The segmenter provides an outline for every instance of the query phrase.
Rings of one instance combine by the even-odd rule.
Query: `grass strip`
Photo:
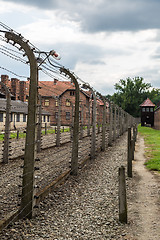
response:
[[[160,130],[156,130],[149,127],[141,127],[141,125],[139,125],[138,127],[138,131],[144,138],[146,148],[147,147],[145,152],[145,156],[146,156],[148,160],[145,163],[146,167],[150,170],[159,171],[160,173]]]

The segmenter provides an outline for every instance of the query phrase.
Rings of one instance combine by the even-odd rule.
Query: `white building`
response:
[[[28,105],[28,104],[19,100],[11,100],[11,112],[10,119],[11,123],[10,124],[10,129],[12,130],[14,129],[25,128],[27,123]],[[6,109],[6,99],[2,98],[0,98],[0,131],[5,129],[5,125]],[[43,128],[46,122],[48,127],[49,125],[50,127],[50,113],[49,113],[46,111],[42,110],[42,126]]]

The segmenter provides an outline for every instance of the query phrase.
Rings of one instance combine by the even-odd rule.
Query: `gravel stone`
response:
[[[67,181],[60,185],[52,192],[45,199],[40,205],[39,210],[36,210],[36,214],[34,218],[30,220],[20,220],[12,224],[12,226],[5,229],[0,234],[0,239],[7,239],[5,240],[14,239],[26,239],[35,240],[48,239],[53,240],[57,239],[70,240],[85,240],[126,239],[127,233],[123,224],[119,223],[118,218],[118,168],[123,164],[126,168],[127,150],[127,135],[125,134],[115,141],[112,147],[108,147],[105,152],[101,152],[94,161],[88,161],[86,165],[80,170],[78,176],[70,176]],[[135,239],[131,237],[127,239]]]

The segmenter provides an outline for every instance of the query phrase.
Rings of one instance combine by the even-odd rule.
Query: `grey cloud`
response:
[[[160,59],[160,54],[155,54],[157,55],[153,55],[152,58],[156,59]]]
[[[145,81],[145,82],[149,83],[149,81],[152,85],[152,87],[156,88],[160,88],[160,84],[159,81],[160,77],[159,72],[159,66],[156,66],[154,67],[146,69],[148,68],[141,69],[143,70],[141,72],[137,73],[137,76],[143,77]]]
[[[151,56],[153,59],[160,59],[160,47],[156,47],[158,48],[154,51],[156,52]]]
[[[105,1],[100,5],[89,13],[85,11],[83,15],[82,24],[84,30],[92,32],[99,31],[119,31],[123,30],[128,31],[135,31],[143,29],[154,28],[159,28],[160,14],[159,16],[160,2],[152,0],[152,2],[141,0],[142,1],[136,0],[132,1],[126,0],[119,1],[114,1],[114,3],[110,1]]]
[[[106,63],[104,61],[100,60],[94,60],[96,59],[88,61],[89,64],[94,65],[106,65]]]
[[[134,31],[151,28],[159,28],[160,16],[159,12],[160,6],[160,1],[156,0],[133,0],[135,1],[129,0],[104,0],[98,1],[80,0],[82,1],[76,0],[34,0],[14,0],[13,2],[19,3],[23,3],[29,5],[33,5],[37,7],[42,9],[57,10],[65,12],[68,16],[68,18],[72,19],[81,23],[82,30],[89,32],[110,31]],[[10,2],[13,0],[5,0]]]
[[[59,52],[62,57],[60,62],[63,65],[70,68],[70,69],[74,69],[75,65],[80,61],[82,62],[89,63],[93,61],[96,64],[104,64],[103,60],[102,62],[102,57],[106,54],[102,48],[96,45],[92,45],[80,43],[75,43],[72,42],[68,43],[58,43],[54,44],[54,49],[58,52]],[[48,46],[47,44],[47,49],[44,48],[46,48],[45,44],[43,47],[42,45],[38,47],[46,51],[53,48],[53,46]]]
[[[57,4],[58,1],[56,0],[5,0],[7,3],[7,1],[10,2],[18,3],[27,5],[34,6],[40,8],[51,9],[49,8],[53,7],[51,8],[56,7],[54,8],[58,7]]]

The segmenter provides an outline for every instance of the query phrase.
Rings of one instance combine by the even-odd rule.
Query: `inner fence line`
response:
[[[85,163],[86,159],[94,160],[98,151],[102,151],[128,129],[128,127],[132,127],[136,120],[116,105],[107,99],[90,86],[90,85],[79,78],[72,72],[51,59],[50,53],[47,59],[45,53],[41,51],[19,34],[2,24],[1,25],[4,29],[4,40],[14,47],[14,46],[24,53],[24,56],[30,68],[29,91],[27,113],[27,121],[24,122],[25,128],[24,139],[20,138],[21,123],[18,119],[13,123],[12,115],[17,116],[21,114],[20,109],[15,110],[6,102],[6,106],[2,109],[5,116],[2,123],[5,127],[4,132],[4,143],[0,145],[3,165],[1,163],[2,181],[7,172],[8,177],[7,181],[11,181],[8,185],[8,196],[5,192],[5,187],[6,180],[0,182],[0,186],[3,190],[3,195],[0,196],[4,205],[9,206],[9,213],[12,206],[15,211],[15,205],[18,203],[16,194],[22,192],[19,200],[20,206],[16,213],[4,223],[3,218],[5,218],[2,210],[2,224],[0,224],[0,228],[6,226],[13,221],[24,217],[31,218],[34,214],[36,199],[35,199],[37,187],[45,194],[50,191],[49,189],[64,176],[71,174],[77,176],[80,165]],[[42,71],[45,67],[46,74],[52,71],[52,77],[58,76],[65,83],[65,87],[63,91],[59,88],[53,91],[50,87],[38,80],[39,66],[37,62],[37,57],[42,56],[46,60],[47,68],[41,63]],[[45,96],[41,94],[45,90],[49,93],[54,102],[53,106],[48,105]],[[51,134],[47,134],[47,125],[53,124],[55,128],[55,132]],[[66,122],[70,132],[61,132],[61,128]],[[10,139],[14,127],[17,132],[16,140]],[[8,87],[4,95],[9,102],[10,91]],[[19,174],[23,177],[13,183],[13,180]],[[23,160],[11,161],[12,158],[18,158],[23,156]],[[19,169],[19,162],[24,161],[22,169]],[[45,124],[45,135],[42,135],[42,128]],[[9,59],[16,54],[9,53],[4,52],[9,55]],[[12,169],[13,165],[18,168],[13,172]],[[50,109],[50,113],[44,113]],[[19,88],[18,94],[22,93]],[[69,142],[65,147],[63,144]],[[38,158],[41,162],[37,162]],[[14,191],[10,191],[13,187]],[[12,204],[13,198],[15,202]],[[26,62],[22,57],[23,62]]]

